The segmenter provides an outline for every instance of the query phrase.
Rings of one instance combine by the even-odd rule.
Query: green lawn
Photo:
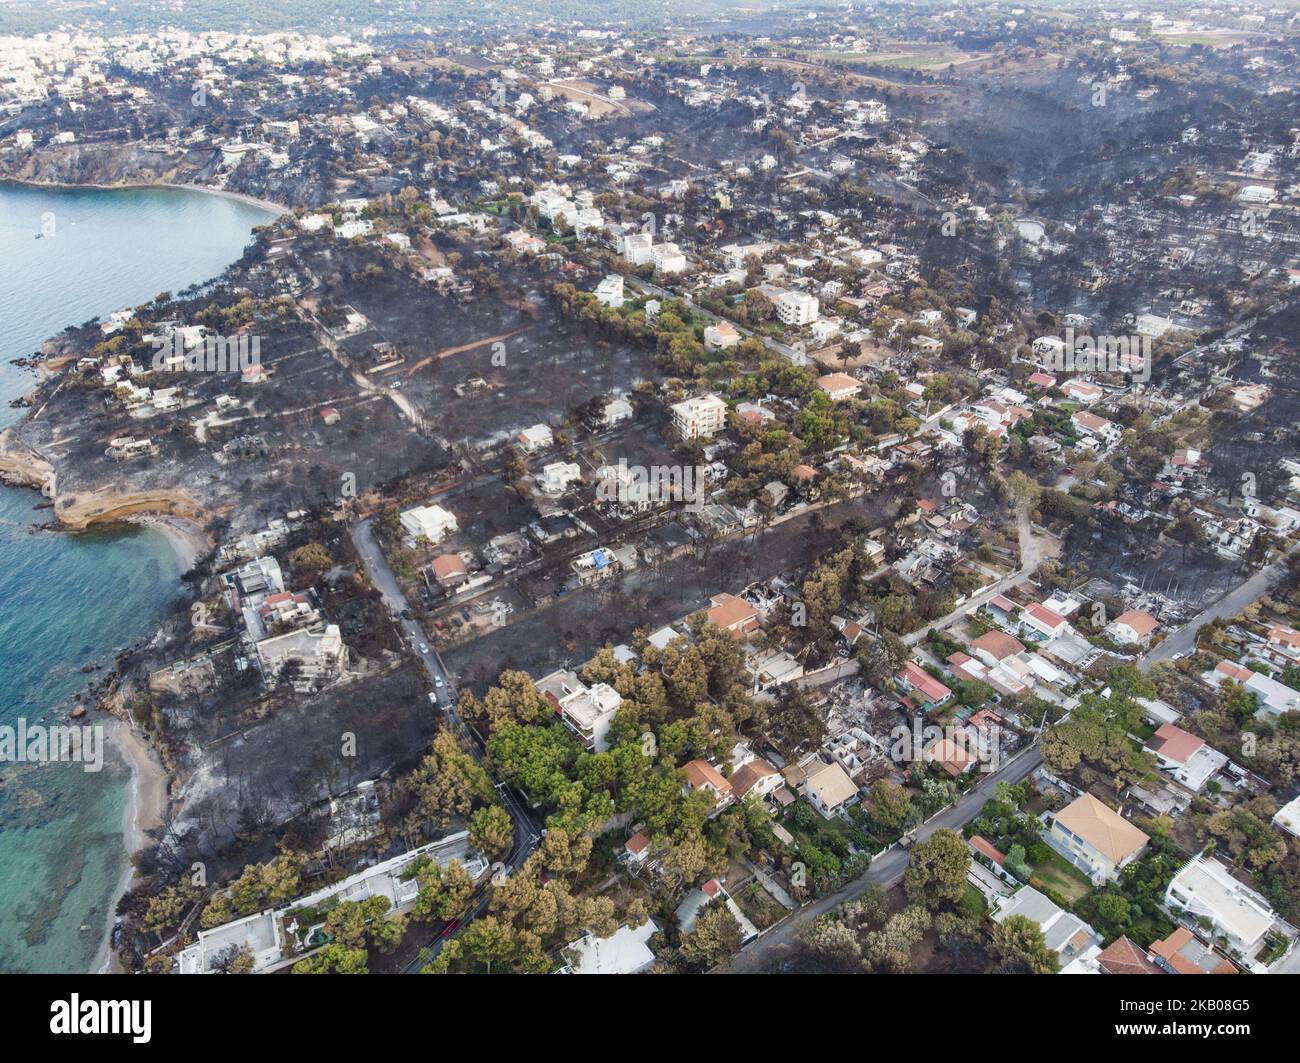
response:
[[[963,898],[963,907],[973,911],[978,911],[981,915],[987,910],[987,904],[983,894],[971,883],[967,882],[965,888],[965,895]]]
[[[867,55],[864,61],[875,64],[903,69],[925,69],[945,66],[965,58],[961,53],[941,53],[925,52],[872,57]]]
[[[1044,886],[1063,896],[1071,904],[1091,892],[1092,886],[1088,879],[1058,854],[1053,852],[1049,859],[1033,867],[1030,884],[1036,887]]]

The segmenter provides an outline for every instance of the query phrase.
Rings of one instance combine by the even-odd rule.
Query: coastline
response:
[[[108,758],[124,766],[128,775],[115,768],[110,786],[103,788],[104,799],[113,801],[106,818],[109,833],[100,846],[113,861],[119,851],[127,857],[114,877],[110,864],[105,870],[109,877],[96,883],[100,898],[108,897],[108,908],[98,908],[88,921],[75,966],[94,973],[120,970],[114,946],[118,904],[140,879],[135,866],[136,855],[155,844],[149,833],[167,821],[173,780],[153,742],[150,732],[106,710],[80,719],[80,723],[102,725]],[[106,531],[126,532],[125,525],[150,526],[162,533],[183,574],[211,552],[214,540],[203,529],[210,516],[186,493],[153,491],[114,497],[110,491],[89,496],[85,505],[50,507],[47,500],[33,496],[32,502],[45,501],[49,513],[34,520],[53,519],[50,528],[72,538],[85,527],[100,526]],[[37,449],[27,444],[18,432],[34,413],[30,409],[17,412],[17,422],[0,424],[0,481],[8,487],[39,491],[53,469]],[[30,180],[0,176],[0,185],[53,191],[83,189],[107,191],[134,189],[180,189],[243,202],[266,212],[263,225],[292,210],[287,206],[242,193],[164,180],[99,184]],[[188,594],[188,587],[179,578],[159,588],[165,598]],[[146,554],[166,560],[159,544],[150,539]],[[15,397],[30,385],[14,374]],[[157,623],[132,638],[147,639],[158,632]],[[183,208],[181,197],[164,197],[172,203],[171,211]],[[224,218],[230,211],[210,208],[205,213]],[[218,271],[228,264],[224,258],[209,267]],[[249,219],[248,228],[240,227],[240,234],[246,238],[253,219]],[[114,836],[120,828],[122,841],[119,850]],[[78,838],[65,838],[65,844],[77,845]],[[28,506],[25,502],[19,520],[26,518]],[[92,926],[107,912],[98,929]],[[49,706],[58,715],[59,705]]]
[[[123,973],[112,946],[113,933],[116,923],[116,909],[123,896],[136,885],[137,875],[133,857],[150,843],[148,832],[162,825],[168,808],[170,779],[150,742],[130,724],[116,718],[109,718],[109,742],[116,747],[132,775],[123,824],[127,863],[111,897],[103,939],[94,967],[95,973]]]
[[[127,721],[114,717],[110,721],[110,740],[115,744],[130,772],[131,779],[123,825],[123,841],[127,863],[111,897],[103,940],[93,968],[96,973],[125,973],[112,946],[120,900],[136,885],[138,875],[133,858],[150,844],[149,831],[162,825],[169,805],[171,778],[148,737]],[[183,518],[151,515],[131,518],[130,523],[157,528],[180,559],[184,571],[191,569],[212,547],[211,539],[200,525]]]
[[[155,528],[162,532],[182,563],[182,572],[187,572],[212,550],[213,542],[201,525],[184,517],[148,514],[129,517],[128,523]]]
[[[192,183],[173,183],[164,181],[103,183],[76,183],[41,181],[5,176],[0,178],[0,183],[39,189],[67,190],[88,189],[107,191],[137,189],[183,189],[235,200],[273,212],[280,216],[292,213],[293,207],[240,192],[214,188]]]

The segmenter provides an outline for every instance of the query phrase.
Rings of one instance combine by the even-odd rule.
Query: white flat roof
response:
[[[567,951],[572,955],[571,972],[577,974],[635,974],[653,964],[655,957],[648,945],[649,938],[660,929],[652,920],[648,920],[641,926],[634,929],[625,924],[607,938],[598,938],[590,934],[569,946]]]
[[[1181,870],[1170,883],[1169,890],[1177,889],[1193,901],[1186,907],[1195,914],[1208,914],[1228,935],[1244,942],[1257,942],[1275,922],[1275,915],[1262,897],[1230,875],[1218,860],[1199,857]]]

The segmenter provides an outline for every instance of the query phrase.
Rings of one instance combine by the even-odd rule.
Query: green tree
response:
[[[485,806],[475,812],[471,818],[468,829],[470,843],[476,849],[492,859],[500,858],[510,851],[513,841],[513,825],[508,812],[500,805]]]
[[[992,951],[998,962],[998,970],[1003,973],[1024,973],[1041,974],[1056,973],[1059,969],[1059,960],[1057,954],[1047,947],[1042,929],[1036,923],[1024,916],[1014,915],[999,923],[994,924],[992,931]]]
[[[367,955],[365,948],[347,946],[337,943],[330,943],[311,955],[296,963],[291,970],[295,974],[368,974]]]
[[[683,935],[681,948],[684,956],[691,962],[704,967],[714,967],[735,953],[740,948],[742,935],[738,922],[724,904],[711,901],[705,911],[699,914],[690,933]]]
[[[970,860],[969,851],[961,835],[952,830],[940,828],[928,839],[913,846],[904,879],[904,887],[910,901],[935,909],[944,902],[956,903],[964,891]]]
[[[429,859],[421,861],[415,873],[420,888],[411,912],[412,918],[425,922],[450,920],[463,912],[473,892],[473,880],[460,862],[453,860],[444,866],[433,860]]]
[[[903,787],[889,779],[883,777],[873,785],[871,792],[871,816],[884,827],[891,830],[901,830],[907,823],[912,810],[911,797]]]

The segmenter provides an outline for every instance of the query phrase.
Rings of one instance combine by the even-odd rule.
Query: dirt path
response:
[[[416,371],[437,360],[441,360],[457,354],[469,351],[490,343],[502,342],[531,328],[531,326],[526,326],[512,331],[485,338],[471,343],[445,349],[418,361],[408,368],[404,374],[407,378],[413,375]]]

